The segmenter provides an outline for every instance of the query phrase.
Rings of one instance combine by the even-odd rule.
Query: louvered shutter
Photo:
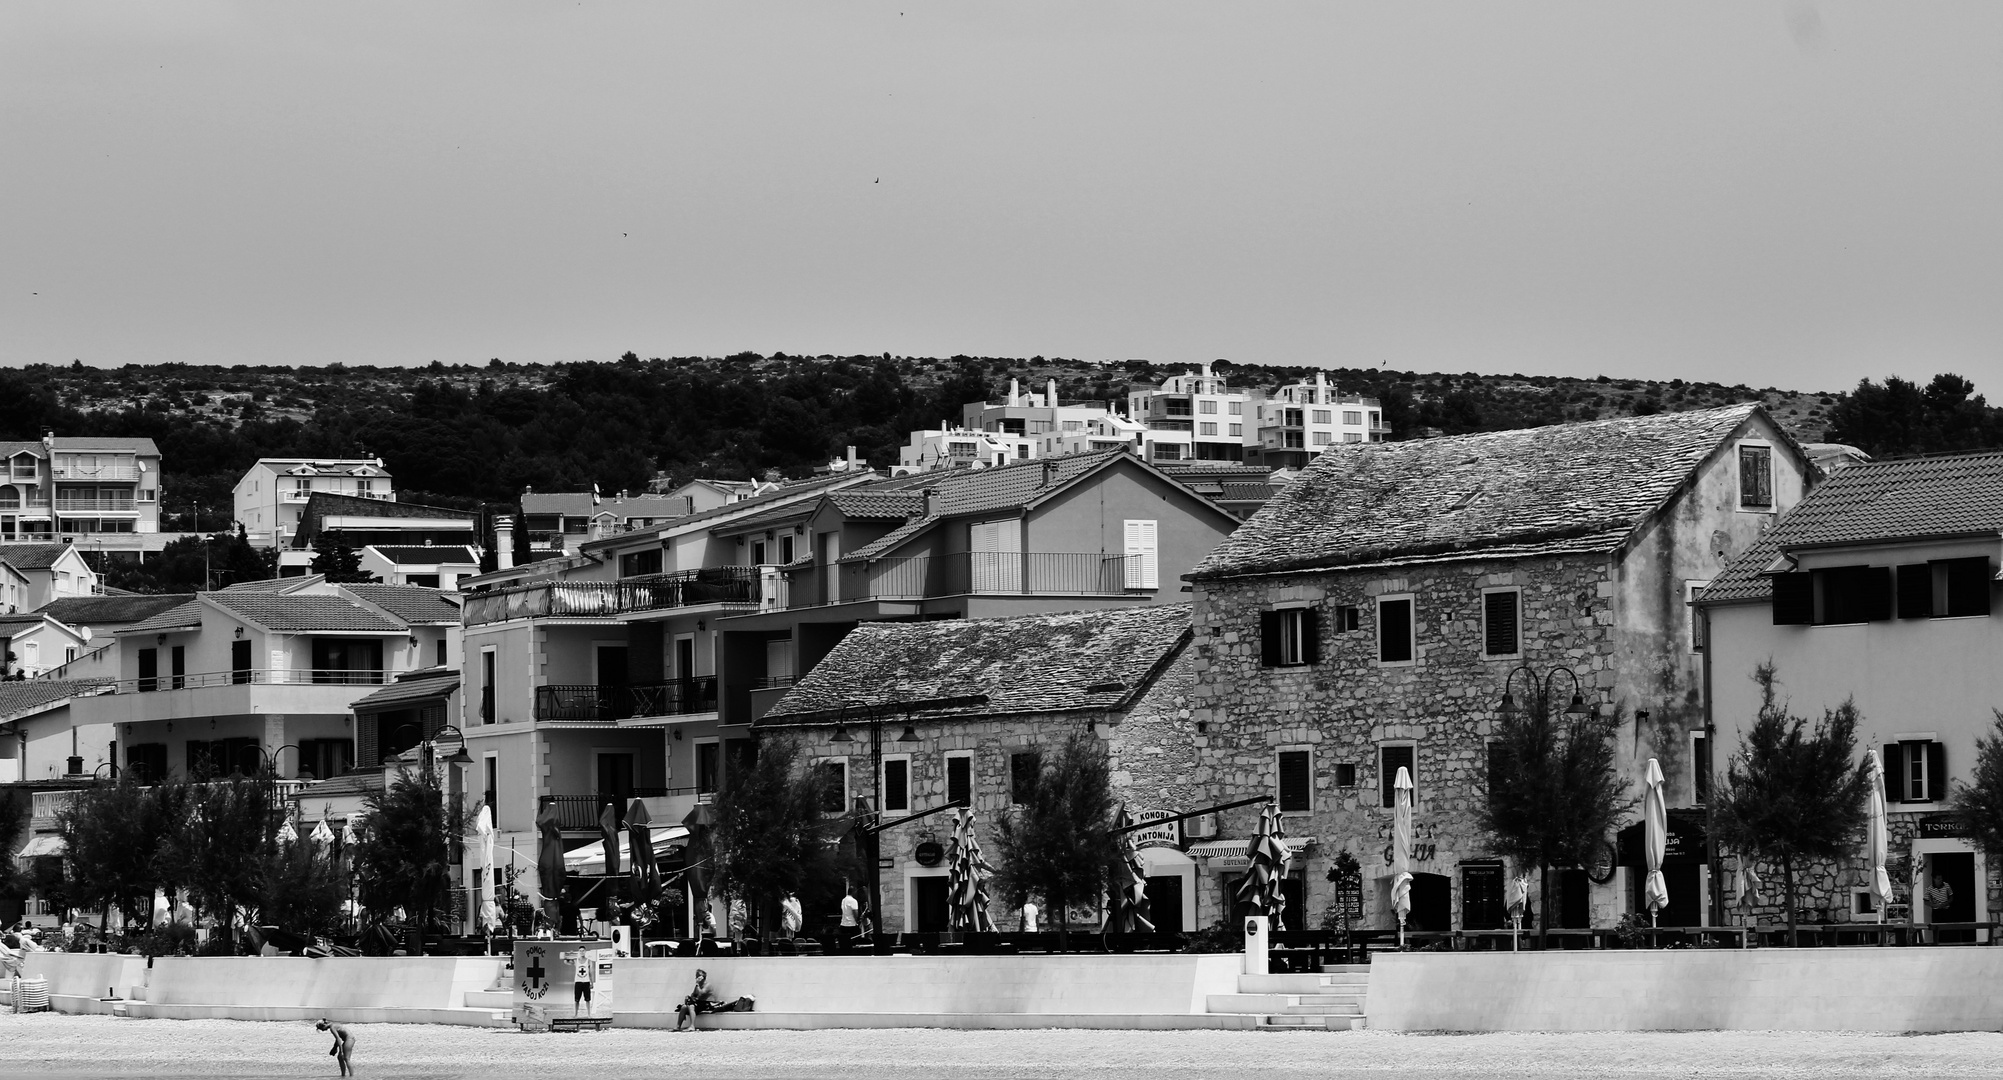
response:
[[[1395,807],[1395,780],[1398,769],[1404,766],[1413,784],[1413,799],[1416,806],[1419,781],[1415,765],[1415,746],[1385,746],[1380,749],[1380,785],[1381,805],[1385,808]]]
[[[1772,605],[1772,625],[1808,625],[1814,621],[1814,599],[1813,576],[1805,571],[1775,575],[1772,579],[1773,598]]]
[[[1157,532],[1157,521],[1150,519],[1125,519],[1126,589],[1155,589],[1159,587],[1159,574]]]
[[[1484,595],[1484,653],[1490,656],[1506,656],[1518,653],[1518,594],[1514,592],[1492,592]]]
[[[1854,580],[1860,594],[1858,598],[1858,609],[1863,621],[1885,621],[1892,618],[1893,608],[1893,585],[1891,567],[1858,567]]]
[[[964,757],[947,758],[947,796],[949,802],[964,806],[971,806],[971,759]]]
[[[1927,765],[1927,801],[1938,802],[1946,800],[1948,793],[1948,778],[1945,760],[1945,744],[1938,742],[1930,742],[1925,745]]]
[[[1280,752],[1278,761],[1279,783],[1279,809],[1286,812],[1307,811],[1311,808],[1310,793],[1311,789],[1310,756],[1306,751]]]
[[[1278,667],[1281,662],[1281,644],[1280,640],[1282,612],[1274,611],[1261,612],[1261,664],[1266,667]]]
[[[1933,583],[1933,571],[1930,564],[1910,564],[1897,567],[1897,617],[1903,619],[1930,617],[1932,613]]]
[[[1886,790],[1886,798],[1888,802],[1907,802],[1907,786],[1908,776],[1905,765],[1902,746],[1896,742],[1882,746],[1882,761]]]
[[[378,716],[372,713],[367,713],[356,716],[357,764],[359,768],[368,769],[379,768],[381,763],[378,735]]]
[[[1319,613],[1317,609],[1309,608],[1300,610],[1301,648],[1301,662],[1310,665],[1319,663],[1320,658],[1319,649],[1320,638],[1319,623]]]

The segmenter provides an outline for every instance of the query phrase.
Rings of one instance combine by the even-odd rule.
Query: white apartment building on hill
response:
[[[0,540],[52,541],[90,538],[99,549],[132,549],[138,542],[120,543],[120,537],[159,532],[160,451],[151,439],[142,438],[59,437],[51,433],[39,441],[0,442]]]
[[[253,545],[261,547],[286,547],[298,531],[311,493],[322,492],[395,502],[393,479],[380,459],[316,459],[270,458],[257,461],[234,487],[234,515]]]

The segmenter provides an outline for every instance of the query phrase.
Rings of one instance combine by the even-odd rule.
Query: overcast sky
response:
[[[1658,3],[1006,3],[132,4],[0,4],[0,362],[446,363],[770,352],[1127,357],[1689,379],[1840,390],[1861,377],[1957,370],[2003,399],[2003,4]]]

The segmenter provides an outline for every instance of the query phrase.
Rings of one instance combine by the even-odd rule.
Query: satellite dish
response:
[[[80,628],[80,635],[83,642],[87,643],[92,640],[93,634],[91,628],[87,627]]]

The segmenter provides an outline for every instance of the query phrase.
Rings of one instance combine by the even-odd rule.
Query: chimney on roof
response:
[[[923,495],[924,514],[928,517],[936,515],[939,509],[939,490],[935,487],[929,487],[924,490]]]
[[[1007,403],[1010,407],[1017,406],[1020,402],[1019,381],[1012,377],[1010,381],[1009,394]]]
[[[514,568],[514,544],[513,540],[514,520],[510,515],[499,515],[494,520],[496,567],[499,571]]]
[[[1041,486],[1046,487],[1052,486],[1056,481],[1058,469],[1058,463],[1054,460],[1045,460],[1042,464]]]
[[[1057,385],[1054,377],[1047,380],[1045,399],[1045,406],[1051,408],[1055,408],[1058,402],[1057,393]]]
[[[851,444],[846,446],[846,471],[851,472],[856,472],[860,463],[857,454],[855,446]]]

